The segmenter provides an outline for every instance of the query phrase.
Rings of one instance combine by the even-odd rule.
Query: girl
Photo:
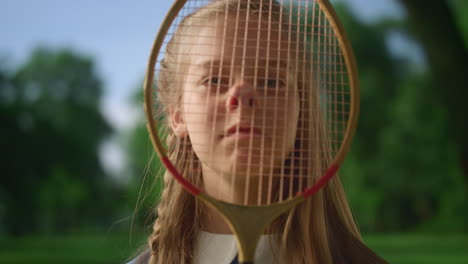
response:
[[[175,34],[167,45],[164,59],[161,63],[157,80],[159,110],[167,128],[168,156],[184,177],[217,199],[239,204],[267,204],[288,199],[321,174],[331,161],[323,159],[329,152],[319,105],[318,89],[311,89],[319,76],[307,73],[311,71],[308,55],[303,52],[306,43],[290,32],[291,26],[288,12],[274,0],[217,0],[185,17],[180,23]],[[352,216],[339,180],[336,176],[323,190],[274,221],[261,239],[256,252],[255,263],[385,263],[364,245]],[[235,239],[222,217],[187,192],[166,172],[164,176],[165,186],[157,210],[158,217],[148,240],[149,247],[133,263],[230,263],[235,255]]]

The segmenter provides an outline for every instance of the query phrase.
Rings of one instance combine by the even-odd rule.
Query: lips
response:
[[[261,129],[249,126],[250,125],[245,125],[237,124],[230,127],[230,128],[226,130],[225,135],[227,137],[233,136],[236,135],[249,135],[253,134],[255,136],[261,135],[262,133]]]

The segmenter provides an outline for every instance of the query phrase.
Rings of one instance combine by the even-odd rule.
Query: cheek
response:
[[[201,101],[197,96],[186,96],[184,100],[184,113],[187,123],[194,123],[195,120],[199,120],[203,116],[206,111],[206,110]],[[195,122],[199,124],[199,121]]]
[[[192,94],[192,96],[188,97],[184,100],[184,115],[189,133],[192,138],[197,137],[199,140],[201,136],[205,137],[209,137],[213,131],[212,127],[216,125],[221,122],[219,117],[224,116],[221,112],[219,105],[215,101],[206,96]]]

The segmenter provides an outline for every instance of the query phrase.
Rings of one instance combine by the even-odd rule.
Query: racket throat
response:
[[[217,200],[209,196],[200,193],[197,197],[220,212],[224,217],[230,228],[237,238],[239,263],[253,263],[257,244],[261,236],[265,231],[265,230],[277,217],[291,209],[304,200],[302,196],[283,202],[266,206],[250,206],[231,204]]]

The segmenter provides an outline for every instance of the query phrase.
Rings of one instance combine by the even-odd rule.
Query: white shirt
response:
[[[196,243],[195,249],[194,264],[230,264],[237,254],[237,244],[235,236],[231,234],[216,234],[200,231]],[[269,242],[273,237],[273,235],[262,235],[258,243],[254,259],[254,264],[269,264],[274,263],[274,258],[279,255],[278,247]]]

